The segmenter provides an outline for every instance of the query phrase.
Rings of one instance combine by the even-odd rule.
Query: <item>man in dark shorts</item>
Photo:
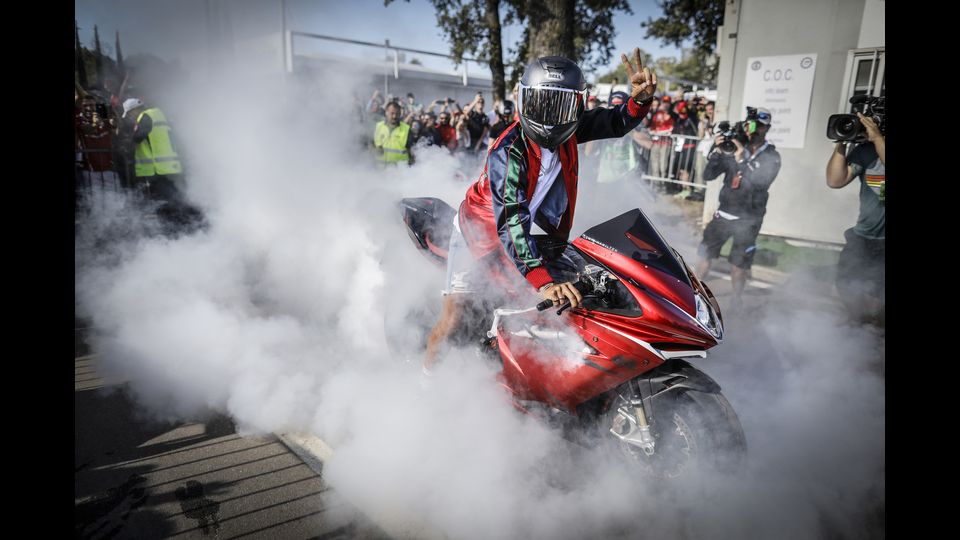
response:
[[[697,265],[698,275],[705,280],[709,272],[711,260],[719,257],[722,245],[732,236],[733,244],[728,259],[731,265],[731,279],[733,287],[732,310],[737,311],[742,304],[742,294],[756,250],[756,242],[766,210],[769,188],[779,172],[782,160],[774,145],[764,140],[772,121],[772,115],[768,109],[747,107],[748,113],[744,125],[744,133],[748,138],[746,146],[736,138],[730,139],[736,149],[732,152],[724,152],[720,146],[724,139],[723,135],[718,135],[704,171],[704,179],[709,181],[724,173],[723,184],[719,197],[719,208],[705,230],[698,252],[701,258]]]

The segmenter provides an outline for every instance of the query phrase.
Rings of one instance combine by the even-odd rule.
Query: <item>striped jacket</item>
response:
[[[468,190],[459,212],[460,227],[475,258],[479,259],[500,248],[532,286],[538,288],[553,281],[531,236],[531,224],[535,223],[551,236],[567,240],[572,226],[576,202],[578,175],[578,144],[598,139],[622,137],[635,128],[646,115],[648,106],[639,106],[631,99],[625,104],[609,109],[601,108],[585,111],[575,134],[558,149],[561,166],[560,175],[551,187],[535,216],[530,216],[529,201],[535,192],[540,170],[541,148],[523,134],[519,121],[510,125],[490,148],[481,176]]]

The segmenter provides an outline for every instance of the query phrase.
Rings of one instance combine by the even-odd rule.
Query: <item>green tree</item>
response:
[[[479,61],[488,63],[491,73],[494,99],[504,99],[505,94],[504,71],[501,37],[500,0],[430,0],[436,11],[437,23],[451,47],[450,53],[459,65],[467,55],[475,56]],[[394,0],[384,0],[384,5],[388,6]]]
[[[117,59],[116,59],[118,74],[121,79],[125,76],[126,73],[124,63],[120,42],[119,35],[119,31],[116,31],[115,47]]]
[[[98,29],[96,25],[94,25],[94,52],[96,75],[96,83],[98,86],[102,85],[104,80],[103,65],[103,55],[99,37]]]
[[[81,44],[79,38],[79,30],[78,25],[75,20],[75,78],[82,88],[86,89],[89,85],[84,56],[84,49]]]
[[[545,4],[539,0],[509,0],[513,8],[505,18],[506,24],[517,23],[527,24],[519,45],[510,51],[513,58],[512,67],[511,86],[519,79],[527,63],[534,58],[546,55],[559,55],[568,57],[581,65],[585,71],[591,71],[597,67],[607,64],[612,56],[616,34],[614,19],[618,13],[633,14],[632,9],[626,0],[554,0]]]
[[[646,30],[646,37],[659,38],[663,43],[681,47],[688,42],[692,42],[696,57],[703,63],[715,53],[717,30],[723,23],[725,4],[724,0],[662,0],[658,3],[664,15],[656,19],[651,18],[641,24]],[[711,62],[705,69],[707,76],[702,82],[713,84],[716,78],[717,62]],[[694,71],[689,66],[686,72]]]
[[[716,66],[715,61],[715,56],[706,54],[699,50],[695,49],[686,51],[681,61],[676,63],[672,75],[679,79],[706,84],[715,84],[715,76],[713,72]]]
[[[713,75],[711,71],[715,57],[711,56],[704,56],[701,52],[691,49],[684,49],[681,61],[679,61],[672,57],[663,57],[656,60],[654,66],[658,75],[664,78],[682,80],[693,84],[708,85],[714,84]]]
[[[506,96],[505,71],[503,58],[501,24],[499,11],[500,7],[500,0],[485,0],[485,6],[484,19],[486,28],[487,44],[489,51],[487,57],[491,72],[494,100],[504,100]]]
[[[525,10],[527,22],[524,36],[527,46],[525,62],[543,56],[561,56],[573,59],[577,56],[574,43],[576,31],[574,19],[576,4],[575,0],[539,0],[536,5]]]
[[[619,12],[631,14],[632,10],[626,0],[430,0],[436,10],[437,21],[451,47],[451,54],[458,63],[468,54],[488,63],[492,76],[494,99],[504,99],[506,92],[505,70],[508,65],[511,69],[510,88],[516,83],[530,59],[546,55],[562,55],[582,64],[586,72],[606,63],[611,59],[615,34],[614,17]],[[501,24],[521,24],[525,26],[522,36],[508,51],[510,61],[505,65],[501,34]],[[395,0],[384,0],[386,6]],[[502,22],[500,15],[501,6],[503,10]]]

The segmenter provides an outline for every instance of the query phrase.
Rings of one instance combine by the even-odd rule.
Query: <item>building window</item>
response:
[[[841,112],[853,113],[853,107],[849,101],[852,96],[885,96],[885,68],[884,47],[875,49],[859,49],[850,51],[848,58],[847,78],[845,83],[844,98],[840,108]]]

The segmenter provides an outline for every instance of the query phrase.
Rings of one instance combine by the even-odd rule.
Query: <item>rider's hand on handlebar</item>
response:
[[[543,287],[539,291],[543,298],[553,301],[556,306],[564,304],[567,300],[571,303],[571,308],[577,307],[582,301],[582,295],[574,286],[570,281],[557,284],[548,284]]]

